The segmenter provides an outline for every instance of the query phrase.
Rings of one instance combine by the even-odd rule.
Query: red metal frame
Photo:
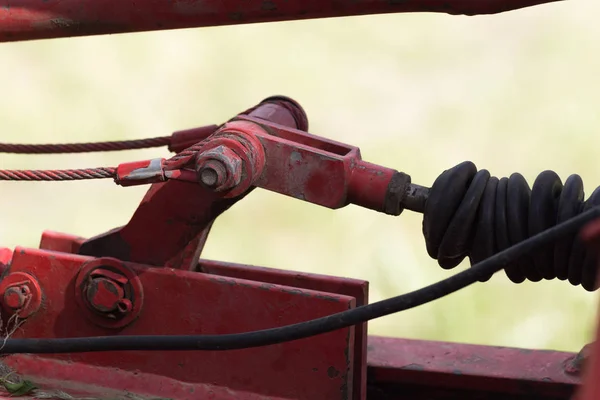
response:
[[[360,281],[290,273],[263,269],[254,272],[262,281],[248,279],[253,271],[247,270],[240,274],[226,263],[206,263],[207,268],[214,270],[211,274],[153,267],[107,259],[86,257],[55,250],[62,247],[66,250],[76,247],[78,239],[47,233],[42,243],[55,251],[16,248],[10,267],[10,275],[23,271],[32,274],[43,289],[45,299],[43,309],[29,318],[21,331],[15,332],[15,337],[65,337],[146,334],[223,334],[263,329],[305,321],[348,309],[366,301],[367,283]],[[353,382],[365,380],[364,373],[353,369],[355,353],[362,354],[366,346],[364,334],[357,339],[353,327],[308,339],[261,348],[227,352],[164,352],[88,353],[31,357],[16,355],[5,358],[4,363],[25,375],[37,374],[40,359],[53,369],[43,373],[44,378],[70,380],[86,385],[99,384],[96,378],[73,368],[73,364],[94,366],[101,369],[116,368],[127,372],[117,378],[122,386],[136,370],[147,378],[140,383],[141,394],[181,399],[216,398],[238,398],[240,392],[248,393],[249,398],[353,399]],[[145,290],[143,298],[135,297],[131,300],[141,308],[141,313],[122,328],[99,323],[77,299],[81,291],[76,283],[78,275],[90,268],[112,266],[116,264],[133,271]],[[164,380],[168,383],[158,389],[147,380]],[[287,287],[282,281],[296,284]],[[306,348],[315,353],[307,355]]]
[[[498,13],[551,2],[558,0],[405,0],[401,1],[377,0],[188,0],[163,1],[141,0],[137,2],[113,0],[22,0],[15,2],[8,0],[0,0],[0,42],[146,31],[293,20],[405,12],[433,12],[470,15]]]
[[[153,184],[127,225],[91,239],[50,232],[44,233],[39,249],[0,250],[4,273],[0,291],[6,325],[13,314],[26,320],[12,337],[78,337],[144,334],[224,334],[271,328],[313,319],[368,303],[368,284],[364,281],[293,272],[199,259],[203,246],[215,218],[257,186],[334,209],[352,203],[397,216],[407,204],[418,210],[419,205],[405,196],[410,177],[394,170],[363,162],[357,148],[308,134],[305,112],[291,99],[277,97],[268,99],[220,126],[212,126],[175,133],[178,155],[170,160],[128,163],[118,167],[118,184]],[[367,324],[309,338],[265,347],[225,352],[155,352],[141,351],[43,355],[10,355],[3,359],[5,365],[45,386],[67,388],[71,394],[95,395],[128,390],[139,394],[177,399],[350,399],[459,398],[496,399],[506,395],[512,398],[568,399],[580,382],[576,354],[370,337],[367,344]],[[207,169],[219,179],[207,183],[202,178]],[[597,399],[593,394],[582,400]]]
[[[174,133],[168,149],[188,158],[141,161],[119,165],[116,182],[123,186],[145,184],[152,185],[127,225],[89,239],[46,231],[38,249],[0,249],[0,299],[4,323],[24,322],[11,337],[64,337],[145,334],[233,333],[275,327],[317,318],[368,303],[368,283],[364,281],[293,272],[199,259],[214,220],[257,186],[333,209],[352,203],[392,215],[399,215],[404,207],[419,211],[424,206],[406,192],[411,178],[394,170],[364,162],[358,148],[308,134],[308,123],[302,109],[290,99],[272,98],[220,126],[212,125]],[[8,355],[2,363],[47,388],[60,388],[72,394],[104,396],[125,391],[174,399],[374,399],[532,399],[569,399],[576,391],[583,373],[587,380],[576,400],[600,400],[600,346],[588,346],[591,355],[480,346],[373,337],[367,338],[367,324],[309,338],[265,347],[227,352],[114,352],[50,355]],[[190,0],[125,2],[113,0],[0,0],[0,42],[359,15],[408,12],[436,12],[471,15],[497,13],[554,1],[550,0],[289,0],[211,1]],[[583,232],[592,247],[600,248],[600,221]]]

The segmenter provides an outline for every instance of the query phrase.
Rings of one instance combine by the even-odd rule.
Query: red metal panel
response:
[[[459,389],[463,392],[497,393],[507,395],[534,395],[541,398],[545,396],[552,398],[569,398],[580,381],[579,377],[565,373],[565,365],[577,355],[563,352],[496,347],[441,342],[369,337],[368,349],[369,377],[369,385],[376,386],[392,384],[399,388],[403,385],[408,385],[451,390]]]
[[[299,288],[347,295],[356,298],[356,307],[368,304],[368,282],[360,280],[327,276],[289,271],[238,264],[204,260],[200,260],[198,269],[203,272],[223,276],[295,287]],[[367,323],[355,326],[354,364],[353,375],[354,379],[353,398],[357,400],[365,399],[366,395],[367,351]]]
[[[286,397],[266,396],[259,393],[245,392],[209,383],[189,383],[183,382],[159,375],[149,374],[142,371],[128,371],[110,367],[103,367],[77,362],[73,362],[29,355],[10,356],[8,363],[14,368],[23,373],[22,377],[33,381],[44,393],[60,390],[76,398],[111,399],[119,400],[130,399],[129,393],[163,399],[178,400],[204,399],[211,400],[223,399],[266,400],[291,400],[295,397]],[[0,400],[16,399],[7,393],[0,392]],[[20,399],[33,399],[37,398],[33,392],[30,396],[16,398]]]
[[[383,0],[251,0],[247,1],[231,0],[181,0],[171,1],[149,0],[21,0],[17,2],[9,0],[0,0],[0,41],[8,41],[142,31],[157,30],[289,20],[403,12],[437,12],[468,15],[496,13],[550,2],[555,0],[405,0],[401,1]]]
[[[44,295],[43,306],[12,337],[62,337],[146,334],[150,335],[173,334],[223,334],[270,328],[313,319],[355,307],[355,298],[344,295],[194,272],[127,264],[137,275],[144,288],[143,310],[135,322],[120,330],[100,328],[85,318],[75,299],[77,295],[74,278],[81,265],[91,259],[83,256],[18,248],[15,253],[10,272],[29,272],[37,278]],[[199,390],[207,385],[229,389],[233,394],[214,398],[236,398],[238,392],[255,393],[248,398],[345,399],[353,398],[354,327],[288,343],[252,349],[224,352],[106,352],[48,356],[48,362],[58,362],[50,373],[72,374],[79,383],[95,384],[97,378],[70,363],[80,363],[132,372],[146,373],[149,381],[158,376],[188,384]],[[39,360],[18,355],[5,358],[5,363],[26,375],[39,373]],[[199,399],[197,392],[181,399]]]

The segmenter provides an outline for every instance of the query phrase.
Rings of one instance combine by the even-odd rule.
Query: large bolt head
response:
[[[14,286],[6,289],[4,294],[3,301],[6,306],[12,310],[16,311],[21,309],[25,306],[30,295],[29,290],[26,286]]]
[[[229,190],[240,184],[242,177],[242,160],[234,151],[227,147],[221,145],[201,153],[197,156],[196,163],[196,169],[200,183],[206,187],[218,192]]]
[[[103,313],[111,313],[116,311],[120,311],[120,306],[125,297],[124,290],[118,283],[106,278],[97,277],[92,279],[86,289],[86,297],[91,307],[96,311]]]

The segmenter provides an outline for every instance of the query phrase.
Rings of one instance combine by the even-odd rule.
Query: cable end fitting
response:
[[[129,186],[164,182],[166,178],[164,170],[164,165],[165,159],[161,158],[146,160],[120,164],[117,168],[115,182],[119,185],[124,187]]]

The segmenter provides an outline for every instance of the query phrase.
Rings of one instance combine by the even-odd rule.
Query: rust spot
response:
[[[306,297],[310,297],[310,294],[307,293],[299,289],[282,289],[282,292],[290,294],[303,296]]]
[[[336,370],[333,366],[330,366],[327,371],[328,376],[332,379],[333,379],[339,376],[340,372],[341,371]]]
[[[237,284],[235,281],[223,278],[211,278],[210,280],[214,282],[231,286],[236,286]]]
[[[340,388],[340,390],[342,394],[342,398],[343,400],[347,400],[348,398],[348,385],[347,383],[343,383]]]
[[[408,370],[421,371],[422,371],[426,368],[422,365],[414,363],[410,364],[409,364],[401,368]]]
[[[274,285],[272,284],[264,283],[262,284],[261,284],[259,288],[263,290],[267,290],[268,291],[274,288]]]
[[[314,297],[323,300],[334,302],[339,302],[339,299],[333,296],[323,295],[317,295]]]
[[[293,151],[290,156],[290,158],[293,163],[297,163],[302,161],[302,157],[301,153],[297,151]]]

